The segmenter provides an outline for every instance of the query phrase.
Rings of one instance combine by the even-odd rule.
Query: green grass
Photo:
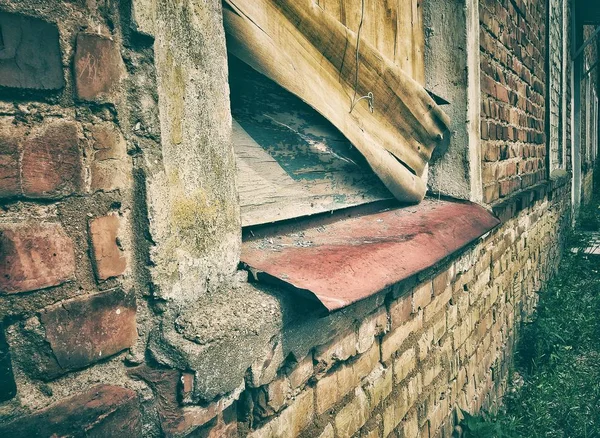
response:
[[[515,386],[504,398],[500,413],[494,416],[484,414],[474,417],[467,414],[461,424],[465,437],[490,438],[591,438],[600,437],[600,259],[566,252],[558,273],[540,295],[538,307],[532,321],[522,326],[515,361],[515,375],[522,377],[522,385]],[[595,200],[583,213],[586,230],[598,229],[599,200]],[[581,245],[581,236],[576,234],[570,239],[571,245]]]

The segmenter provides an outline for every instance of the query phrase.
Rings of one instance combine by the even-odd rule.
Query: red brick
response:
[[[435,277],[433,280],[433,289],[434,297],[441,295],[451,283],[453,279],[453,275],[454,271],[452,267],[451,269],[446,269]]]
[[[82,186],[82,168],[77,127],[73,122],[59,121],[42,128],[26,140],[23,147],[23,153],[21,166],[22,188],[24,196],[31,198],[48,198],[53,199],[79,192]]]
[[[512,185],[510,180],[505,180],[500,182],[500,196],[502,197],[506,196],[511,193],[511,191]]]
[[[60,368],[46,370],[50,378],[68,371],[82,368],[100,360],[111,356],[132,346],[137,340],[135,295],[131,293],[127,294],[120,289],[115,289],[97,294],[82,296],[47,307],[40,314],[40,318],[45,330],[45,340],[50,346],[53,355]]]
[[[92,129],[93,146],[94,150],[94,159],[90,167],[91,173],[91,187],[92,191],[109,191],[126,188],[131,180],[130,168],[125,139],[123,137],[116,127],[108,124],[102,125],[95,125]]]
[[[19,163],[19,141],[22,136],[22,130],[17,128],[10,122],[3,120],[0,124],[0,199],[15,197],[21,195]]]
[[[492,161],[497,161],[499,157],[499,147],[497,144],[487,143],[483,143],[482,148],[483,146],[483,157],[485,161],[494,162]]]
[[[8,224],[0,225],[0,293],[8,294],[25,292],[59,285],[73,278],[75,269],[75,260],[72,240],[66,234],[60,224],[52,223],[44,223],[40,224]]]
[[[221,406],[220,402],[213,403],[205,407],[190,406],[183,408],[179,403],[182,386],[182,374],[179,370],[165,369],[153,369],[145,364],[127,371],[130,376],[145,381],[157,396],[157,411],[162,430],[166,436],[184,436],[191,431],[205,425],[216,418],[226,406]]]
[[[117,44],[110,38],[101,35],[88,33],[80,33],[77,37],[77,43],[74,64],[76,90],[78,98],[82,100],[101,100],[110,99],[118,87],[123,71],[123,62]]]
[[[412,312],[412,299],[410,295],[400,297],[394,301],[390,304],[389,311],[391,322],[391,329],[398,327],[403,324],[409,320]]]
[[[488,186],[484,187],[484,202],[489,203],[493,202],[499,198],[499,184],[495,183]]]
[[[45,409],[20,418],[7,424],[0,425],[0,436],[16,438],[73,436],[108,437],[135,437],[142,436],[141,421],[141,410],[136,393],[132,390],[117,386],[107,385],[98,385],[83,393],[57,403]]]
[[[496,92],[496,83],[494,80],[487,76],[482,75],[481,78],[481,90],[489,95],[494,96],[495,98]]]
[[[90,232],[93,250],[93,256],[95,264],[96,275],[99,280],[103,280],[120,275],[124,272],[127,266],[127,260],[123,251],[119,248],[117,241],[120,225],[120,220],[118,216],[114,215],[97,218],[90,222]]]
[[[0,29],[10,29],[2,33],[2,61],[0,65],[0,86],[10,88],[44,90],[57,90],[64,87],[64,80],[57,26],[38,19],[10,13],[0,12]]]
[[[488,127],[488,123],[485,121],[481,121],[481,139],[486,140],[489,138]]]

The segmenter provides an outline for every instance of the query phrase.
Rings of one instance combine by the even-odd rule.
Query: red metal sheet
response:
[[[481,206],[468,202],[426,199],[420,205],[395,209],[363,216],[349,218],[296,232],[244,242],[242,246],[242,262],[250,268],[287,284],[300,293],[313,295],[331,312],[370,296],[435,264],[481,236],[499,224],[499,220]]]

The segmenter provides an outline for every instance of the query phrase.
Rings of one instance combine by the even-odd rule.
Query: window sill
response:
[[[299,231],[281,233],[274,236],[251,239],[243,243],[241,261],[258,282],[275,283],[305,297],[318,300],[330,313],[373,295],[384,289],[433,266],[450,255],[460,250],[498,225],[500,221],[481,206],[463,201],[425,199],[420,205],[397,208],[361,216],[347,218],[331,223],[307,227]]]

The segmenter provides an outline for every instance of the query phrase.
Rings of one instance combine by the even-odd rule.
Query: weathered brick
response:
[[[433,297],[433,287],[431,281],[427,281],[422,284],[415,289],[412,295],[412,309],[413,313],[417,313],[420,309],[424,309],[431,301]]]
[[[432,346],[433,339],[434,333],[432,327],[423,332],[417,342],[418,348],[418,357],[422,362],[427,356]]]
[[[357,354],[357,341],[355,332],[352,331],[338,336],[333,340],[327,344],[320,346],[315,349],[314,358],[318,365],[319,371],[328,370],[335,362],[344,361]]]
[[[409,348],[400,355],[393,361],[394,378],[396,385],[400,384],[406,377],[409,374],[415,369],[416,365],[416,354],[414,348]]]
[[[111,100],[118,86],[123,73],[123,63],[118,46],[111,38],[97,34],[87,33],[78,33],[74,64],[75,84],[78,98],[82,100]]]
[[[290,383],[288,377],[282,376],[274,380],[274,381],[267,385],[266,390],[266,402],[269,408],[276,412],[286,405],[286,400],[291,394],[291,388]]]
[[[449,287],[451,283],[454,279],[455,273],[455,269],[454,265],[452,265],[437,275],[433,280],[433,296],[435,297],[441,295]]]
[[[73,278],[75,270],[75,259],[72,240],[68,237],[60,224],[54,223],[43,223],[39,224],[0,224],[0,293],[9,294],[25,292],[59,285]]]
[[[14,126],[12,118],[3,118],[0,122],[0,199],[16,197],[21,195],[20,161],[20,156],[19,143],[24,134],[22,127]]]
[[[419,435],[419,430],[418,419],[416,410],[413,410],[407,414],[406,419],[403,425],[403,438],[417,438]],[[452,435],[447,435],[450,436]]]
[[[166,436],[175,437],[187,436],[192,432],[213,420],[225,409],[232,405],[233,400],[228,398],[212,403],[205,407],[195,406],[182,407],[179,402],[182,385],[182,374],[179,370],[167,369],[154,369],[146,365],[142,365],[128,370],[128,374],[134,378],[143,380],[151,387],[157,398],[156,408],[161,427]]]
[[[484,194],[483,198],[484,202],[489,203],[493,202],[499,198],[500,188],[499,184],[495,183],[484,187]]]
[[[405,323],[410,319],[412,312],[412,294],[407,294],[409,295],[399,297],[391,303],[389,307],[390,321],[391,329],[394,329],[401,325]]]
[[[354,388],[358,386],[361,380],[369,374],[376,366],[379,360],[379,349],[377,345],[373,345],[369,350],[351,363],[345,364],[335,369],[335,371],[325,376],[318,381],[316,385],[316,410],[319,415],[323,413],[332,407]]]
[[[359,381],[366,376],[375,368],[378,363],[380,359],[380,349],[378,344],[373,344],[368,351],[358,357],[352,364],[352,369],[357,381]]]
[[[335,418],[335,428],[337,432],[337,436],[341,438],[350,438],[366,423],[369,413],[369,402],[364,392],[361,388],[357,388],[355,391],[354,397],[347,405],[342,408]]]
[[[415,332],[423,326],[423,314],[421,311],[418,315],[403,325],[393,330],[383,337],[381,341],[381,359],[384,363],[391,359],[394,355],[402,346],[405,340],[409,337],[411,333]]]
[[[0,424],[0,436],[19,438],[27,438],[35,436],[45,437],[68,436],[81,436],[84,430],[86,436],[105,437],[133,437],[142,435],[141,420],[141,410],[136,393],[132,390],[116,386],[106,385],[100,385],[92,388],[86,392],[59,402],[45,409],[20,418],[7,424]]]
[[[435,318],[436,315],[445,308],[452,297],[452,289],[448,286],[442,293],[441,295],[436,296],[432,302],[425,307],[423,314],[424,321],[426,322],[430,321]]]
[[[312,423],[314,418],[314,394],[312,388],[309,388],[296,397],[292,403],[277,417],[267,423],[259,429],[248,435],[249,438],[286,437],[294,437],[300,435],[298,434]]]
[[[115,215],[110,215],[97,218],[91,221],[89,226],[93,252],[93,258],[95,263],[96,275],[99,280],[103,280],[123,274],[127,266],[127,259],[123,251],[118,244],[118,238],[121,221],[119,217]]]
[[[59,41],[59,34],[56,25],[45,22],[39,19],[0,11],[0,28],[2,32],[2,62],[0,62],[0,87],[35,90],[58,90],[64,87],[64,80]]]
[[[498,145],[493,143],[484,143],[482,147],[483,147],[483,157],[485,161],[491,162],[498,161],[499,157],[499,152],[500,150]]]
[[[91,134],[93,140],[94,158],[90,167],[91,175],[91,187],[92,191],[110,191],[118,189],[124,189],[128,187],[131,181],[131,169],[127,152],[127,148],[125,140],[121,134],[115,126],[107,124],[93,126]]]
[[[191,433],[186,435],[187,437],[210,438],[239,438],[237,416],[235,404],[233,405],[223,411],[218,413],[216,417],[204,425],[191,431]]]
[[[407,387],[402,386],[388,398],[386,407],[383,412],[383,425],[384,431],[383,436],[387,437],[400,423],[407,412],[410,405],[407,396]]]
[[[57,121],[42,127],[28,137],[23,144],[21,164],[22,192],[25,197],[37,199],[54,199],[80,192],[83,185],[81,155],[79,144],[79,136],[77,126],[74,122],[66,121]]]
[[[370,348],[374,341],[375,336],[381,335],[387,331],[387,313],[384,307],[380,309],[365,319],[360,326],[357,333],[357,343],[356,347],[359,354],[366,352]]]
[[[366,377],[363,388],[368,396],[370,404],[373,409],[379,405],[384,400],[388,397],[392,390],[393,384],[393,375],[392,368],[383,366],[380,364]]]
[[[384,336],[381,343],[381,353],[383,362],[387,362],[402,346],[405,341],[411,333],[415,332],[421,328],[423,323],[422,312],[403,325],[393,330]]]
[[[312,354],[309,354],[295,366],[293,370],[289,374],[289,379],[292,389],[296,389],[308,381],[313,374],[313,361]]]
[[[250,370],[249,378],[247,381],[248,385],[252,387],[260,387],[274,380],[280,367],[284,361],[284,355],[281,337],[278,337],[269,344],[264,351],[251,365]]]
[[[327,425],[318,437],[319,438],[334,438],[335,434],[334,428],[333,427],[331,423],[328,423]]]
[[[45,339],[51,348],[53,357],[58,365],[54,369],[50,368],[43,370],[47,377],[51,378],[71,370],[82,368],[100,360],[111,356],[133,345],[137,339],[135,295],[131,293],[127,294],[120,289],[116,289],[96,294],[82,296],[50,306],[41,311],[40,318],[45,334]]]

